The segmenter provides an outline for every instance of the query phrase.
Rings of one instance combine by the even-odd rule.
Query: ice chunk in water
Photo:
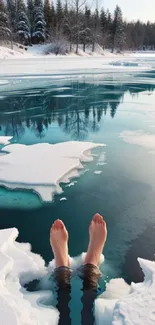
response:
[[[0,136],[0,144],[2,144],[6,145],[10,143],[10,140],[14,137],[10,136]]]
[[[81,162],[89,162],[93,160],[91,153],[91,149],[105,145],[101,144],[97,144],[89,142],[73,142],[60,143],[53,145],[47,143],[43,143],[28,146],[19,144],[13,144],[5,147],[5,151],[9,153],[0,157],[0,184],[9,188],[13,189],[15,188],[32,190],[39,194],[43,201],[52,201],[52,197],[55,193],[62,194],[62,189],[59,184],[62,182],[68,183],[72,177],[80,176],[78,170],[83,168]]]

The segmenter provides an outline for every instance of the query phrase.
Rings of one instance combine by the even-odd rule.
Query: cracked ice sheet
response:
[[[45,143],[43,144],[37,144],[28,146],[19,144],[13,144],[5,147],[3,150],[9,153],[0,157],[0,185],[13,189],[15,188],[32,190],[37,193],[41,197],[43,201],[52,201],[52,196],[56,193],[61,194],[62,190],[59,182],[68,183],[71,178],[80,176],[78,170],[83,168],[81,162],[89,162],[93,160],[91,153],[91,149],[105,145],[101,144],[97,144],[89,142],[76,142],[70,142],[60,143],[53,145]]]

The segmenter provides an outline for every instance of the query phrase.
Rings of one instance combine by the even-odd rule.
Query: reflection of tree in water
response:
[[[120,103],[114,102],[110,102],[109,107],[110,105],[110,113],[112,118],[114,118],[115,115],[118,107]]]
[[[5,135],[12,135],[12,136],[17,138],[17,140],[20,140],[24,134],[25,132],[25,128],[19,116],[17,115],[12,115],[10,120],[7,124],[6,122]]]
[[[93,84],[75,82],[71,82],[67,88],[58,93],[55,86],[48,89],[42,89],[36,94],[31,91],[32,97],[28,92],[21,93],[14,96],[8,96],[1,99],[0,124],[0,130],[6,135],[12,135],[19,141],[23,136],[26,128],[27,128],[36,135],[35,136],[41,139],[45,136],[48,128],[52,123],[56,123],[65,133],[70,134],[71,138],[75,140],[87,138],[89,132],[97,132],[100,128],[100,123],[104,116],[110,112],[111,117],[114,118],[120,103],[123,102],[124,95],[128,90],[131,95],[138,94],[143,91],[147,91],[151,92],[155,89],[155,85],[133,84],[126,84],[122,85],[118,84],[113,85]],[[64,96],[58,96],[59,93]],[[71,97],[65,97],[65,95],[69,96]]]
[[[99,129],[99,123],[101,119],[103,111],[102,109],[97,110],[93,109],[92,111],[86,110],[81,112],[77,110],[75,110],[71,112],[67,112],[61,116],[61,126],[63,130],[65,133],[69,133],[74,140],[82,140],[86,138],[89,132],[90,131],[97,132]]]
[[[64,123],[62,123],[62,129],[67,133],[71,134],[71,135],[74,140],[81,139],[81,140],[85,138],[86,138],[88,132],[87,128],[87,124],[85,123],[85,119],[84,114],[80,112],[75,110],[76,111],[70,112],[72,113],[67,113],[65,119],[64,118]]]

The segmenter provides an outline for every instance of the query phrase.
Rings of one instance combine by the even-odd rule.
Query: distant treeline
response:
[[[44,43],[48,42],[53,44],[55,53],[71,51],[75,50],[77,54],[79,50],[79,45],[83,45],[83,52],[89,46],[94,53],[96,45],[97,43],[104,49],[111,49],[111,51],[134,50],[144,50],[146,49],[155,50],[155,23],[147,22],[146,24],[139,21],[135,22],[125,22],[120,6],[117,6],[113,14],[109,10],[105,11],[104,8],[98,11],[97,0],[96,1],[96,9],[92,10],[87,3],[86,0],[72,0],[70,3],[66,1],[65,3],[58,0],[55,5],[48,0],[27,0],[26,4],[24,0],[0,0],[0,41],[2,42],[6,41],[17,42],[27,45]]]

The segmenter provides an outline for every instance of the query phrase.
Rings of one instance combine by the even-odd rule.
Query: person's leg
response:
[[[82,296],[83,309],[81,314],[82,318],[82,325],[94,325],[95,321],[93,311],[94,301],[97,296],[98,292],[97,287],[98,289],[98,280],[101,274],[98,267],[103,248],[106,240],[107,235],[107,231],[106,224],[101,215],[96,214],[93,218],[89,228],[89,232],[90,238],[88,249],[84,264],[80,270],[80,276],[83,281],[83,298]]]
[[[70,281],[71,277],[71,273],[68,252],[68,233],[65,227],[65,226],[61,220],[56,220],[53,225],[50,232],[50,242],[54,255],[55,259],[56,267],[54,274],[55,286],[57,294],[57,307],[60,313],[59,324],[60,325],[70,325],[71,323],[69,304],[70,298],[71,288]]]

